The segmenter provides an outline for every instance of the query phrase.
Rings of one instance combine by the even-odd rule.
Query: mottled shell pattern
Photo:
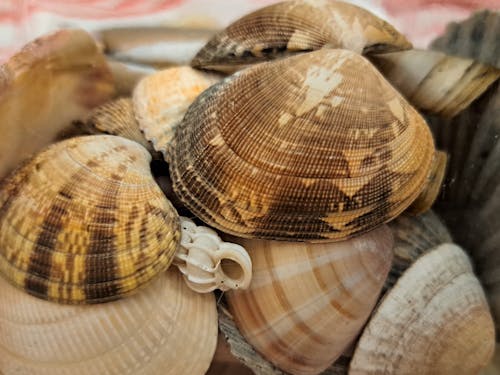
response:
[[[185,285],[180,274],[175,270],[167,270],[138,293],[127,298],[105,304],[81,306],[61,305],[48,302],[29,295],[0,279],[0,373],[7,374],[52,375],[92,375],[97,374],[120,375],[178,375],[182,374],[197,375],[205,374],[213,357],[217,340],[217,315],[214,294],[199,294],[192,291]]]
[[[163,70],[143,78],[134,89],[133,98],[134,112],[139,124],[139,128],[153,145],[155,150],[165,155],[167,149],[174,135],[176,127],[183,117],[189,106],[199,94],[210,86],[220,81],[221,77],[211,74],[198,71],[186,66],[180,66]]]
[[[252,239],[238,241],[249,251],[254,269],[251,285],[247,291],[231,291],[226,294],[229,306],[239,329],[250,344],[266,358],[287,373],[296,374],[317,374],[329,366],[356,337],[374,307],[391,264],[393,240],[391,232],[385,225],[373,231],[346,241],[315,244],[299,242],[271,241]]]
[[[477,374],[490,360],[494,351],[495,339],[494,325],[485,296],[479,281],[475,276],[469,259],[463,250],[454,244],[443,244],[419,258],[402,276],[391,291],[386,295],[370,320],[361,337],[351,362],[349,374],[378,375],[396,374],[401,375],[427,374],[434,375]]]
[[[192,67],[224,71],[234,71],[241,67],[254,63],[320,49],[324,47],[348,49],[359,53],[386,52],[411,48],[411,44],[396,30],[391,25],[365,10],[354,5],[338,1],[318,0],[281,2],[262,8],[241,18],[216,35],[200,50],[191,63]]]
[[[365,58],[351,51],[325,49],[273,62],[258,64],[227,78],[203,92],[190,107],[176,133],[169,162],[174,191],[193,213],[207,223],[223,231],[243,237],[255,236],[268,239],[341,240],[367,231],[394,218],[412,203],[420,193],[429,175],[434,153],[433,139],[425,122]]]
[[[177,213],[155,182],[149,169],[150,155],[140,144],[115,136],[90,136],[70,139],[53,145],[23,165],[5,180],[0,189],[0,273],[13,284],[38,297],[63,303],[94,303],[112,300],[128,294],[149,281],[169,266],[180,241],[180,226]]]

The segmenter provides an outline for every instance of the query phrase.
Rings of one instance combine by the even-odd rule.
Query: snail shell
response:
[[[148,140],[152,142],[155,150],[164,154],[172,139],[177,125],[182,119],[189,106],[202,91],[221,80],[217,75],[197,71],[185,66],[166,69],[143,78],[138,84],[133,93],[134,110],[141,129]]]
[[[167,268],[172,261],[180,239],[180,223],[176,212],[155,182],[149,171],[150,154],[137,143],[116,136],[90,136],[70,139],[53,145],[32,159],[8,177],[0,189],[0,273],[13,284],[38,297],[63,303],[95,303],[113,300],[131,293]]]
[[[493,322],[485,296],[480,283],[474,275],[470,261],[464,251],[452,244],[443,244],[420,258],[406,271],[393,288],[384,298],[370,320],[361,337],[351,362],[349,374],[402,374],[477,374],[479,370],[487,365],[492,356],[495,345],[495,334]]]
[[[228,303],[238,327],[249,343],[267,359],[285,371],[294,374],[316,374],[325,369],[339,356],[360,331],[376,302],[391,264],[393,239],[389,229],[385,226],[347,241],[316,244],[300,242],[281,242],[251,239],[239,241],[250,254],[253,266],[253,277],[249,289],[244,291],[233,291],[226,293]]]
[[[228,78],[203,92],[191,106],[177,129],[171,151],[170,169],[175,193],[197,217],[220,230],[240,236],[273,239],[341,240],[367,231],[396,217],[418,197],[430,175],[434,152],[432,136],[424,120],[419,116],[366,59],[356,53],[345,50],[321,50],[278,61],[255,65]]]
[[[214,296],[210,294],[201,295],[192,291],[183,283],[180,273],[169,270],[163,273],[140,292],[128,298],[98,306],[79,306],[59,305],[35,298],[13,287],[4,280],[0,278],[0,373],[9,374],[56,375],[112,374],[173,375],[185,374],[202,375],[208,368],[215,350],[217,338],[217,315]]]
[[[192,67],[230,72],[247,65],[289,55],[321,49],[322,47],[349,49],[358,53],[377,53],[411,48],[411,44],[393,27],[366,10],[351,4],[338,1],[311,1],[285,1],[262,8],[241,18],[216,35],[200,50],[191,63]]]

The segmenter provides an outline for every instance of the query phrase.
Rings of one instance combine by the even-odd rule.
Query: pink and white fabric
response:
[[[174,25],[185,24],[216,27],[223,27],[242,15],[257,8],[270,4],[279,0],[0,0],[0,60],[4,59],[23,44],[40,35],[61,27],[82,27],[90,31],[105,27],[135,25]],[[365,7],[391,22],[410,38],[416,46],[423,47],[438,34],[442,32],[448,22],[465,18],[474,10],[483,8],[500,9],[500,0],[350,0],[352,2]]]

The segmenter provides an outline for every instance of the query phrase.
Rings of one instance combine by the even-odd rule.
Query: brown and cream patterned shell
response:
[[[38,297],[63,303],[95,303],[113,300],[129,294],[167,268],[171,262],[180,240],[179,219],[175,210],[154,181],[149,169],[150,155],[143,147],[134,142],[116,136],[90,136],[70,139],[53,145],[23,165],[6,179],[0,189],[0,273],[15,285]]]
[[[301,0],[281,2],[262,8],[241,18],[216,35],[200,50],[191,63],[192,67],[224,71],[233,71],[250,64],[320,49],[324,47],[349,49],[359,53],[373,53],[394,51],[411,48],[411,44],[391,25],[364,9],[348,3],[328,0]]]
[[[239,241],[249,252],[253,265],[253,277],[249,289],[244,291],[231,291],[226,294],[228,303],[238,327],[249,343],[266,358],[287,373],[304,375],[320,373],[339,357],[359,333],[375,305],[391,265],[393,240],[391,232],[385,225],[373,231],[346,241],[316,244],[300,242],[271,241],[252,239]]]
[[[190,210],[204,221],[226,232],[245,237],[258,237],[270,239],[341,240],[367,231],[394,218],[412,203],[422,190],[429,175],[434,153],[432,136],[425,122],[419,115],[364,57],[348,50],[321,50],[278,61],[255,65],[230,77],[206,90],[191,106],[177,130],[171,152],[170,168],[174,191]]]

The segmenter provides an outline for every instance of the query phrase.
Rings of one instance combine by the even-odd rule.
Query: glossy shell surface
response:
[[[137,143],[116,136],[91,136],[71,139],[51,146],[11,174],[0,187],[0,271],[10,282],[38,297],[64,303],[92,303],[108,301],[129,294],[167,268],[171,262],[180,240],[179,216],[155,182],[149,171],[150,154]]]
[[[205,91],[190,107],[176,133],[172,147],[170,168],[174,191],[193,213],[207,223],[223,231],[245,237],[258,237],[271,239],[340,240],[365,232],[396,217],[417,198],[429,175],[434,153],[433,140],[425,121],[384,79],[368,61],[356,53],[344,50],[321,50],[283,60],[256,65],[228,78]]]
[[[84,375],[105,374],[116,375],[131,374],[154,375],[204,375],[213,357],[217,340],[217,315],[214,295],[194,293],[185,285],[180,274],[175,270],[167,270],[138,293],[128,298],[101,305],[89,306],[72,306],[56,304],[38,299],[23,292],[0,278],[0,373],[7,374],[56,375]]]
[[[252,239],[239,241],[251,255],[253,266],[253,278],[248,290],[227,292],[227,301],[239,329],[253,347],[276,366],[291,374],[316,374],[327,368],[346,348],[357,335],[374,307],[391,264],[393,239],[389,229],[384,226],[364,235],[342,242],[314,244],[299,242],[269,241]]]

